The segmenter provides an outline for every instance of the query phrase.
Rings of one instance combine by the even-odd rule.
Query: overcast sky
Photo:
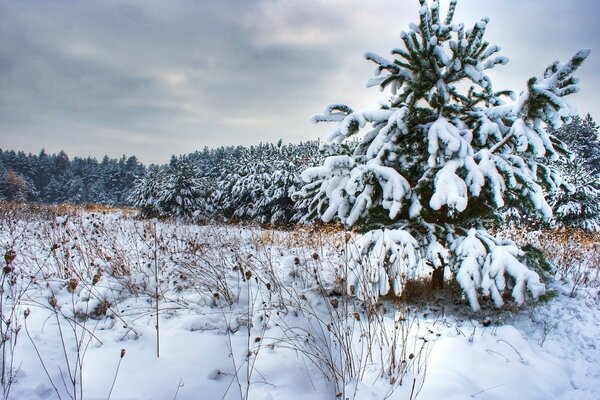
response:
[[[373,108],[388,95],[364,87],[375,66],[363,58],[364,51],[373,51],[387,57],[390,49],[401,46],[399,33],[418,18],[418,0],[231,0],[163,1],[133,0],[71,1],[0,1],[0,148],[37,153],[43,147],[49,152],[64,150],[71,156],[135,155],[144,162],[165,163],[172,154],[181,154],[208,147],[278,141],[295,142],[323,137],[332,126],[312,125],[308,119],[330,103],[341,102],[360,110]],[[501,47],[511,62],[490,72],[495,89],[522,91],[528,78],[539,73],[556,58],[566,62],[579,48],[592,48],[592,55],[578,72],[583,90],[569,98],[581,114],[590,113],[596,120],[600,119],[600,45],[600,0],[459,0],[455,21],[471,25],[484,15],[491,18],[486,39]]]

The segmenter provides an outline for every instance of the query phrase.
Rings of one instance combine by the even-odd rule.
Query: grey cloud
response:
[[[153,1],[115,0],[80,2],[66,1],[0,2],[0,147],[36,151],[43,147],[50,151],[64,149],[74,155],[135,154],[147,162],[165,162],[172,153],[184,153],[207,146],[255,143],[261,141],[298,141],[320,137],[331,127],[310,125],[308,118],[331,102],[345,102],[358,109],[373,107],[386,96],[364,86],[374,68],[361,57],[366,50],[386,54],[401,43],[397,34],[417,17],[418,1],[313,0],[309,1]],[[502,46],[512,62],[494,74],[496,88],[521,89],[527,79],[556,58],[566,59],[581,47],[596,48],[600,37],[595,19],[600,9],[594,0],[565,1],[460,0],[457,17],[472,22],[484,15],[492,16],[488,39]],[[582,112],[597,112],[599,80],[595,75],[600,57],[594,53],[581,71],[583,91],[573,98]],[[564,4],[580,4],[570,8]]]

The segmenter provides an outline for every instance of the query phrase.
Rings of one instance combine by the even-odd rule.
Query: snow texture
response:
[[[473,397],[509,399],[597,399],[600,394],[599,312],[597,288],[583,288],[571,297],[571,288],[555,282],[556,299],[519,312],[486,311],[478,315],[448,306],[443,313],[429,309],[390,309],[379,314],[382,324],[371,326],[359,303],[348,303],[350,317],[335,317],[345,322],[336,328],[331,317],[344,314],[344,296],[334,294],[339,289],[339,267],[345,263],[339,232],[316,239],[314,231],[281,232],[255,228],[203,226],[137,220],[124,214],[73,213],[49,219],[30,215],[3,221],[0,233],[0,247],[15,249],[14,270],[22,272],[13,283],[26,289],[26,302],[16,305],[21,329],[14,355],[19,369],[8,399],[45,399],[58,397],[49,376],[61,397],[67,399],[69,387],[62,385],[61,377],[68,382],[65,355],[75,363],[77,341],[69,324],[76,313],[85,311],[91,318],[79,317],[76,332],[82,335],[84,326],[95,336],[79,336],[91,341],[83,357],[83,399],[107,398],[114,380],[111,399],[177,398],[182,399],[241,399],[246,392],[249,398],[329,399],[336,396],[336,389],[320,359],[338,363],[335,329],[350,336],[352,354],[360,355],[368,339],[368,326],[375,338],[404,329],[394,357],[408,369],[402,385],[391,385],[381,365],[390,362],[391,353],[372,351],[373,358],[352,359],[366,363],[362,379],[347,380],[343,389],[354,400],[381,399],[390,393],[397,398],[410,398],[413,378],[421,398],[463,399]],[[464,268],[489,262],[489,278],[498,286],[498,272],[522,274],[514,259],[518,252],[503,243],[490,250],[490,237],[473,229],[456,244],[456,253],[464,257]],[[417,261],[417,240],[404,231],[384,231],[362,244],[377,244],[376,252],[363,253],[367,257],[378,255],[402,268]],[[159,238],[160,358],[156,357],[154,278],[145,263],[152,261],[154,234]],[[426,250],[432,258],[449,256],[443,244],[432,242]],[[81,273],[78,287],[69,286],[70,275],[60,276],[66,270]],[[383,274],[372,281],[369,290],[381,290]],[[100,298],[111,304],[91,315]],[[535,284],[526,273],[514,279],[523,279],[523,285]],[[36,344],[50,376],[45,372],[32,343]],[[87,280],[103,269],[102,277],[93,284]],[[128,272],[122,269],[122,259],[132,261]],[[219,273],[202,274],[204,268],[217,268]],[[48,243],[58,244],[53,253],[48,251]],[[47,301],[54,297],[58,314]],[[4,307],[16,306],[4,296]],[[227,287],[232,291],[230,301],[225,297]],[[244,280],[247,271],[252,271],[252,279]],[[334,299],[340,303],[338,309],[331,306]],[[26,309],[30,309],[26,321],[22,318]],[[248,376],[246,365],[254,365]],[[224,283],[218,291],[214,285]]]

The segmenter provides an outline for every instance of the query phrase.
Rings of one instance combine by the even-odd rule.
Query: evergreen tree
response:
[[[53,175],[56,176],[60,176],[64,174],[68,168],[70,164],[70,160],[68,156],[64,151],[60,151],[54,158],[54,171]]]
[[[553,132],[558,138],[564,142],[572,153],[571,158],[552,163],[560,171],[565,183],[548,194],[549,201],[554,211],[554,217],[553,224],[561,227],[570,226],[595,231],[600,230],[600,139],[597,125],[589,114],[584,118],[574,117],[572,121]]]
[[[149,168],[147,173],[136,180],[132,189],[129,195],[128,202],[134,206],[140,209],[140,214],[144,217],[154,217],[162,215],[163,211],[160,202],[162,189],[165,185],[165,172],[163,168],[153,165],[149,167]]]
[[[2,158],[3,153],[1,149],[0,150],[0,201],[6,200],[5,199],[5,187],[4,183],[6,179],[7,171],[6,167],[4,165],[3,156]]]
[[[367,231],[357,242],[353,259],[355,275],[347,284],[362,297],[389,293],[401,294],[405,280],[415,276],[427,265],[431,270],[434,286],[441,286],[449,266],[473,308],[479,309],[478,293],[491,296],[497,306],[503,305],[503,291],[510,289],[517,304],[524,302],[527,288],[535,298],[545,291],[539,276],[525,265],[522,251],[513,243],[497,239],[487,232],[485,222],[496,219],[501,208],[512,203],[550,218],[552,211],[544,198],[544,190],[552,190],[558,183],[558,173],[546,165],[547,158],[555,159],[566,150],[545,128],[549,125],[557,128],[571,112],[562,97],[578,90],[573,73],[589,54],[588,50],[579,51],[566,65],[556,61],[540,76],[529,79],[526,91],[517,96],[509,91],[494,91],[491,80],[484,72],[509,60],[497,54],[500,48],[483,40],[489,19],[483,18],[470,29],[452,21],[457,1],[451,1],[447,17],[441,18],[439,3],[420,0],[419,23],[401,34],[404,47],[392,50],[392,62],[371,52],[364,56],[377,65],[377,76],[367,84],[392,89],[389,102],[375,110],[359,112],[341,104],[329,105],[322,114],[312,118],[316,122],[337,122],[337,127],[328,137],[329,142],[342,143],[355,137],[369,126],[352,155],[329,156],[322,166],[306,170],[302,176],[309,184],[296,195],[300,199],[311,199],[308,215],[316,215],[325,221],[339,220],[347,226]],[[369,276],[368,285],[357,276]]]
[[[78,204],[82,204],[86,203],[85,189],[85,185],[83,180],[81,176],[74,175],[70,172],[67,174],[68,178],[63,196],[60,203]]]
[[[554,224],[561,227],[568,226],[580,228],[592,231],[600,231],[600,177],[597,172],[591,172],[586,161],[579,157],[576,157],[571,160],[561,160],[557,165],[561,172],[566,185],[562,185],[559,189],[550,193],[549,198],[550,203],[554,211]]]
[[[242,150],[240,155],[228,170],[230,171],[219,184],[218,196],[216,200],[226,218],[236,218],[253,220],[260,223],[287,224],[292,221],[295,212],[294,203],[290,195],[301,186],[300,172],[310,165],[311,156],[318,152],[316,142],[296,145],[283,145],[280,140],[277,145],[269,144],[261,144]]]
[[[165,177],[164,188],[161,192],[159,200],[160,209],[169,214],[181,217],[190,218],[194,216],[194,212],[200,209],[203,200],[201,196],[202,192],[200,182],[196,175],[193,165],[186,157],[177,157],[173,156],[170,162],[168,172]]]
[[[36,159],[35,166],[35,172],[33,177],[33,181],[35,185],[36,189],[40,194],[40,200],[44,201],[44,188],[49,184],[52,177],[52,160],[43,148],[39,153]]]
[[[596,123],[588,113],[583,119],[576,115],[571,122],[552,132],[556,137],[564,142],[577,158],[580,158],[583,164],[583,167],[591,173],[600,174],[600,134]]]
[[[49,203],[59,203],[63,192],[63,186],[55,176],[52,176],[48,184],[44,187],[43,192],[43,197],[44,202]]]

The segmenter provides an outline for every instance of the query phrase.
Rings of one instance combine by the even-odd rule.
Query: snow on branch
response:
[[[459,213],[465,210],[468,202],[467,187],[465,181],[456,174],[458,168],[462,167],[462,163],[456,160],[451,160],[445,164],[443,168],[436,174],[434,184],[435,190],[429,202],[430,207],[435,210],[440,210],[443,205],[447,205],[450,209],[456,209]]]
[[[483,269],[483,276],[481,284],[483,294],[491,296],[496,306],[501,307],[504,303],[502,297],[502,293],[507,286],[506,275],[509,275],[514,281],[512,284],[512,296],[517,304],[524,304],[527,289],[535,299],[545,292],[545,286],[540,281],[539,275],[531,270],[524,264],[517,259],[517,256],[522,256],[523,252],[515,245],[503,245],[501,246],[494,246],[486,259]]]
[[[526,114],[529,119],[540,119],[555,128],[559,127],[563,121],[568,121],[572,111],[568,103],[563,100],[562,97],[579,91],[578,82],[578,78],[571,76],[590,54],[590,49],[582,49],[573,56],[570,61],[563,65],[558,60],[547,68],[542,76],[531,78],[528,82],[528,90],[522,94],[516,102],[513,108],[513,113],[516,115]]]
[[[337,122],[336,128],[326,138],[327,142],[341,143],[346,139],[358,133],[361,128],[365,127],[367,123],[380,123],[388,120],[393,111],[384,109],[361,112],[352,112],[352,108],[342,105],[337,104],[328,106],[322,114],[315,115],[311,119],[314,123],[323,122]]]
[[[430,167],[434,167],[437,163],[438,158],[445,157],[449,157],[455,155],[461,158],[466,156],[470,145],[465,139],[458,128],[449,122],[443,117],[439,117],[430,127],[427,134],[429,158],[428,163]]]
[[[496,239],[490,236],[484,231],[478,231],[474,229],[470,229],[465,237],[458,238],[455,245],[455,252],[459,265],[456,278],[470,303],[472,309],[476,311],[480,309],[478,298],[479,288],[484,296],[491,296],[496,306],[500,307],[504,304],[502,293],[508,285],[506,278],[510,277],[511,281],[512,295],[517,304],[521,304],[525,301],[526,291],[530,292],[535,299],[545,292],[545,286],[540,282],[539,275],[531,270],[516,257],[523,256],[523,252],[515,245],[511,243],[498,244]]]
[[[348,226],[353,226],[360,218],[364,217],[373,206],[379,204],[384,209],[389,210],[389,218],[393,220],[402,211],[403,200],[411,197],[411,188],[407,180],[394,169],[380,165],[374,160],[365,165],[357,164],[350,156],[331,156],[326,159],[323,166],[310,168],[304,171],[301,176],[307,182],[318,180],[322,181],[320,192],[326,195],[329,200],[327,208],[320,218],[327,223],[335,217]]]
[[[409,276],[414,276],[418,263],[418,242],[408,231],[400,229],[381,229],[371,231],[363,235],[353,242],[351,249],[351,273],[348,278],[348,285],[349,291],[364,299],[369,298],[376,298],[387,294],[391,289],[395,295],[400,296],[404,288],[404,284]]]

